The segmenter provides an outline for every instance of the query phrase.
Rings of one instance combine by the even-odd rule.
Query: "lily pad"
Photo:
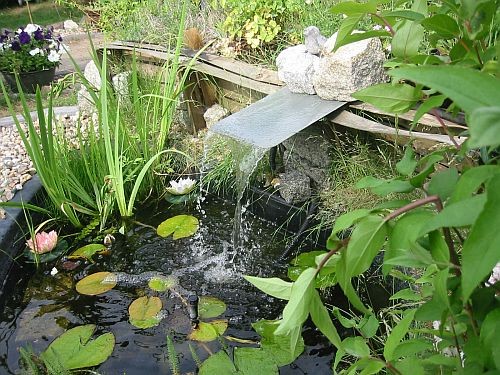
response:
[[[233,375],[240,374],[236,369],[233,363],[227,354],[222,350],[212,355],[201,364],[199,371],[199,375],[209,375],[218,374]]]
[[[178,283],[176,278],[172,276],[155,276],[150,279],[148,283],[149,288],[155,291],[159,292],[163,292],[167,290],[175,287]]]
[[[57,259],[63,255],[67,250],[69,246],[67,240],[60,240],[52,251],[39,255],[37,255],[28,249],[25,250],[25,255],[28,259],[28,262],[35,263],[39,262],[40,263],[46,263]]]
[[[205,319],[213,318],[219,316],[225,312],[227,307],[225,303],[221,300],[217,298],[210,296],[202,296],[199,300],[198,309],[198,313],[200,318]]]
[[[96,366],[104,362],[112,354],[115,343],[115,336],[111,332],[98,336],[95,340],[90,340],[97,326],[92,324],[71,328],[53,341],[45,351],[41,353],[40,357],[46,363],[52,364],[56,369],[61,367],[65,370],[77,369]]]
[[[161,319],[158,315],[161,310],[162,306],[161,300],[157,297],[152,297],[144,296],[138,298],[131,303],[129,307],[129,315],[130,323],[136,327],[143,329],[152,327],[158,325]]]
[[[83,258],[88,260],[91,262],[93,262],[92,256],[96,255],[94,254],[99,254],[104,252],[107,251],[107,247],[102,244],[89,244],[82,247],[81,247],[68,256],[69,259],[74,259]]]
[[[203,342],[209,342],[215,340],[219,336],[223,335],[227,328],[228,324],[228,320],[214,320],[209,323],[205,322],[200,322],[197,328],[192,331],[187,337],[191,340]]]
[[[264,374],[269,375],[279,375],[279,370],[277,365],[273,360],[272,353],[267,352],[259,348],[241,347],[236,347],[234,350],[234,365],[242,375]]]
[[[157,234],[163,237],[167,237],[173,233],[173,239],[176,240],[180,238],[188,237],[192,235],[197,231],[199,226],[199,222],[197,218],[193,216],[189,215],[178,215],[168,219],[160,224],[157,229]]]
[[[107,291],[112,289],[116,285],[117,281],[116,275],[110,272],[97,272],[86,277],[80,280],[76,285],[76,289],[80,294],[89,295],[96,295],[101,294]]]

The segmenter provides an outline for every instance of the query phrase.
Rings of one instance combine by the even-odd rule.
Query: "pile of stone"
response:
[[[315,26],[310,26],[304,31],[305,43],[285,49],[278,56],[276,62],[278,69],[278,75],[291,91],[297,93],[316,94],[320,97],[327,100],[352,101],[351,94],[359,90],[378,83],[385,82],[387,78],[383,67],[385,56],[380,40],[376,38],[371,38],[352,43],[341,47],[333,51],[337,37],[337,33],[326,39]]]

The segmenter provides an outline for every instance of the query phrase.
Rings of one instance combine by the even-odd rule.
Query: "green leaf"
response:
[[[439,303],[448,308],[450,307],[448,292],[447,281],[448,283],[449,269],[445,268],[442,270],[438,271],[435,275],[433,279],[434,292],[434,296]]]
[[[359,189],[364,188],[369,188],[373,193],[378,195],[383,196],[393,193],[397,193],[410,192],[414,190],[414,186],[410,182],[402,180],[396,179],[380,179],[370,176],[366,176],[360,180],[356,183],[355,187]]]
[[[470,137],[468,143],[468,148],[476,148],[490,146],[496,146],[500,145],[500,106],[493,107],[483,107],[475,109],[471,114],[469,120],[469,125]]]
[[[386,361],[392,361],[396,359],[394,355],[396,349],[399,345],[401,341],[406,335],[413,320],[416,310],[412,309],[405,311],[405,315],[400,321],[392,330],[387,338],[384,348],[384,357]]]
[[[425,17],[425,16],[421,13],[410,10],[396,10],[392,11],[389,11],[381,12],[382,17],[390,17],[401,18],[413,21],[420,21],[426,18]]]
[[[344,214],[343,214],[336,219],[334,226],[332,230],[332,236],[344,230],[349,228],[361,219],[367,216],[372,212],[368,209],[357,209]]]
[[[346,275],[350,278],[359,275],[368,269],[385,241],[386,235],[386,224],[383,218],[375,215],[371,215],[361,220],[352,233],[347,249],[341,254],[345,259]]]
[[[175,277],[171,276],[153,276],[148,282],[148,284],[149,288],[155,291],[159,292],[163,292],[167,290],[171,289],[177,286],[178,285],[178,281]]]
[[[157,234],[163,237],[167,237],[173,233],[173,239],[176,240],[180,238],[188,237],[194,234],[198,230],[199,222],[197,218],[193,216],[189,215],[178,215],[168,219],[160,224],[157,229]]]
[[[131,303],[128,310],[129,312],[129,320],[131,324],[138,328],[144,329],[152,327],[158,325],[161,319],[157,314],[161,311],[162,305],[160,298],[154,297],[143,296],[138,298]]]
[[[86,277],[77,282],[76,286],[76,290],[81,294],[88,295],[97,295],[105,292],[112,289],[116,284],[117,280],[116,275],[110,272],[97,272]]]
[[[500,166],[492,165],[482,165],[470,169],[464,172],[460,178],[450,199],[450,203],[460,201],[468,197],[478,190],[482,185],[494,176],[500,173]]]
[[[453,18],[446,14],[437,14],[433,16],[425,19],[420,22],[427,30],[436,32],[440,37],[446,39],[450,39],[455,38],[460,36],[460,31],[459,27],[457,23]]]
[[[239,374],[236,369],[233,363],[227,354],[222,350],[212,355],[207,359],[203,362],[199,370],[199,375],[212,375],[216,374],[235,375]]]
[[[403,158],[396,164],[396,168],[398,172],[402,175],[409,176],[414,173],[416,166],[417,168],[418,163],[415,157],[413,149],[410,144],[405,148],[405,152]]]
[[[216,340],[219,336],[223,335],[227,328],[228,324],[228,320],[214,320],[208,323],[206,322],[199,322],[198,326],[188,335],[188,339],[201,342],[208,342]]]
[[[283,311],[283,319],[280,325],[276,331],[276,335],[284,334],[303,324],[309,314],[310,303],[315,291],[314,285],[314,281],[316,274],[316,268],[310,268],[305,270],[293,284],[291,292],[290,299],[285,307]]]
[[[326,308],[322,302],[318,292],[314,289],[313,294],[311,299],[310,310],[311,318],[313,322],[316,326],[328,339],[337,349],[341,348],[342,343],[339,335]]]
[[[480,338],[483,343],[489,348],[491,348],[497,343],[498,337],[500,333],[500,308],[496,308],[488,313],[481,326],[480,333]]]
[[[442,95],[434,95],[425,100],[417,109],[412,122],[413,125],[416,125],[418,122],[423,116],[425,114],[430,111],[434,108],[439,108],[444,102],[446,98],[446,96]]]
[[[331,12],[335,14],[345,14],[348,16],[356,15],[360,15],[368,13],[375,13],[377,10],[376,4],[372,2],[360,3],[353,1],[345,1],[334,5],[331,9]]]
[[[261,278],[250,276],[244,276],[245,280],[246,280],[265,293],[276,298],[287,300],[289,300],[291,295],[293,283],[287,282],[282,280],[278,278]]]
[[[374,314],[368,314],[359,322],[358,327],[359,331],[360,331],[364,338],[369,338],[373,337],[377,333],[379,325],[379,322]]]
[[[81,247],[68,256],[69,259],[82,258],[84,258],[92,262],[93,262],[92,257],[93,255],[101,253],[107,251],[107,247],[102,244],[91,244]]]
[[[199,318],[204,319],[214,318],[219,316],[225,312],[227,307],[225,303],[221,300],[217,298],[210,296],[201,296],[199,300],[198,308]]]
[[[391,51],[394,56],[405,59],[418,55],[419,46],[424,36],[424,29],[418,22],[412,21],[403,21],[401,26],[396,31],[392,39],[391,46]]]
[[[279,371],[278,367],[268,352],[258,348],[240,347],[236,347],[234,350],[234,364],[238,371],[243,375],[250,375],[261,374],[278,375]],[[213,374],[221,374],[220,370]]]
[[[450,260],[449,248],[444,238],[440,231],[436,230],[429,233],[429,245],[432,256],[436,263],[440,265],[445,265],[449,264]]]
[[[392,230],[384,255],[384,264],[382,268],[383,274],[386,276],[393,267],[388,262],[394,258],[410,254],[412,246],[420,236],[419,234],[420,230],[433,215],[432,212],[426,211],[415,211],[406,214],[395,222],[396,223]]]
[[[445,206],[443,210],[429,220],[428,220],[426,224],[420,231],[420,235],[430,232],[443,227],[462,227],[474,224],[481,213],[486,202],[486,194],[480,194]]]
[[[40,356],[44,362],[54,363],[66,370],[77,369],[96,366],[106,361],[113,351],[115,343],[115,339],[113,334],[109,332],[99,336],[93,340],[90,340],[96,328],[92,323],[88,325],[80,326],[70,329],[54,340]]]
[[[344,19],[341,24],[338,32],[334,48],[335,51],[340,47],[348,43],[348,38],[354,30],[356,26],[362,18],[362,15],[353,15],[355,16],[350,16]]]
[[[299,334],[299,340],[294,346],[295,349],[292,353],[291,349],[292,345],[291,341],[292,339],[291,335],[287,335],[281,336],[275,335],[275,332],[280,323],[279,321],[261,320],[252,324],[252,326],[258,334],[262,337],[261,342],[261,348],[273,358],[273,360],[279,367],[287,365],[293,362],[304,350],[304,343],[303,339]]]
[[[370,350],[363,337],[348,337],[342,341],[342,348],[346,353],[356,357],[362,358],[370,356]]]
[[[433,343],[429,340],[421,338],[411,339],[401,342],[396,348],[392,356],[397,359],[405,357],[411,357],[415,355],[424,351],[433,351],[434,347]]]
[[[429,195],[438,195],[443,203],[453,194],[454,190],[459,178],[458,172],[456,168],[448,168],[434,174],[429,182],[428,188],[427,190]]]
[[[473,225],[470,233],[463,246],[462,255],[462,294],[465,302],[471,294],[476,287],[484,278],[490,274],[492,269],[500,260],[500,253],[499,249],[500,239],[500,206],[500,175],[495,175],[488,183],[486,187],[487,200],[481,213]]]
[[[418,301],[422,300],[422,296],[409,288],[408,288],[401,290],[396,293],[389,298],[391,300],[395,300],[400,299],[412,301]]]
[[[430,154],[425,157],[419,160],[419,165],[425,164],[422,170],[415,176],[410,179],[410,184],[415,187],[422,187],[426,180],[429,175],[434,172],[435,168],[435,164],[443,159],[443,156],[440,154]]]
[[[483,107],[498,106],[498,99],[500,96],[500,80],[488,74],[469,68],[458,66],[451,66],[430,66],[408,67],[393,69],[387,73],[397,79],[407,79],[425,85],[442,93],[451,99],[466,112],[470,114],[477,108]]]
[[[420,99],[422,95],[419,89],[407,84],[402,84],[398,83],[394,84],[390,83],[380,83],[355,92],[352,96],[356,99],[369,103],[382,110],[393,113],[398,114],[404,113],[411,109]]]

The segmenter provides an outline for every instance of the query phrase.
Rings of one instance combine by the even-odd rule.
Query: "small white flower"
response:
[[[52,275],[50,276],[55,276],[58,272],[57,268],[55,267],[53,267],[50,273]]]
[[[32,50],[28,53],[32,56],[34,56],[40,53],[42,51],[38,48],[36,48]]]
[[[190,193],[193,189],[196,183],[196,181],[191,179],[192,178],[188,178],[184,179],[182,178],[177,181],[171,179],[170,184],[172,186],[166,189],[170,194],[177,195],[182,195]]]
[[[25,32],[31,35],[33,33],[40,28],[40,26],[35,24],[28,24],[24,29]]]
[[[377,31],[382,29],[382,26],[380,25],[374,25],[373,28],[373,30]]]
[[[51,50],[48,56],[48,60],[51,62],[56,62],[60,61],[60,54],[57,52],[53,50]]]
[[[384,28],[387,32],[391,32],[391,30],[389,26],[385,26]]]

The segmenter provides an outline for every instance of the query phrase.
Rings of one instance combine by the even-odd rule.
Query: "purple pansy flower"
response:
[[[30,42],[31,40],[31,38],[29,34],[23,31],[19,35],[19,40],[21,44],[26,44]]]
[[[12,41],[11,49],[14,51],[19,51],[21,50],[21,46],[20,46],[19,42],[15,41],[13,43]]]
[[[50,31],[47,31],[45,35],[45,39],[48,40],[52,39],[52,35]]]
[[[38,41],[45,39],[44,38],[43,31],[41,29],[37,29],[34,33],[34,39]]]
[[[0,43],[2,43],[7,39],[7,35],[0,35]]]

